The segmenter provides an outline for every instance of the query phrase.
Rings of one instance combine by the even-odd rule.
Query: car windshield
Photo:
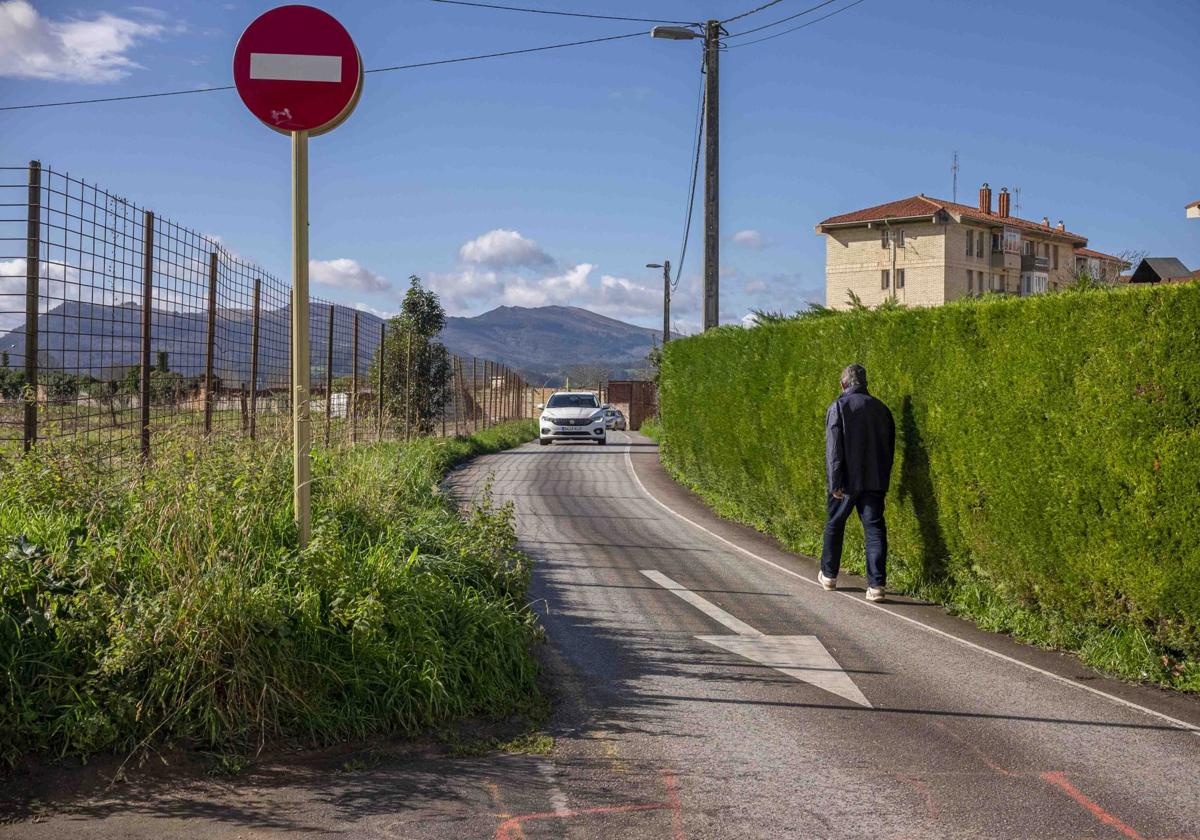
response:
[[[551,396],[547,405],[548,408],[596,408],[598,404],[595,396],[591,394],[556,394]]]

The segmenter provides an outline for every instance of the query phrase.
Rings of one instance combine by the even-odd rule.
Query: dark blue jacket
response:
[[[895,428],[893,417],[887,406],[869,394],[865,388],[855,386],[846,390],[828,408],[826,422],[827,475],[829,492],[839,489],[850,495],[868,491],[887,492],[894,458]]]

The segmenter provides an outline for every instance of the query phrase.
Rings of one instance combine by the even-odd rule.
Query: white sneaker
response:
[[[873,602],[879,602],[885,600],[885,587],[868,587],[866,591],[866,600]]]
[[[836,578],[829,578],[824,576],[823,572],[819,571],[818,576],[818,581],[826,591],[831,591],[836,590],[837,584]]]

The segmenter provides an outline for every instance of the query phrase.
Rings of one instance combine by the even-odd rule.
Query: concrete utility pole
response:
[[[704,259],[704,330],[716,327],[719,323],[719,60],[721,25],[718,20],[708,20],[705,26],[705,60],[706,84],[704,123],[705,129],[705,236]]]
[[[671,292],[670,269],[670,260],[665,260],[663,264],[647,264],[646,268],[662,268],[663,274],[663,343],[669,342],[670,332],[670,296]]]

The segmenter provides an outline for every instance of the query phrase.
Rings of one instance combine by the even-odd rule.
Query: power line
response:
[[[865,0],[854,0],[854,2],[832,12],[808,22],[765,37],[737,44],[729,45],[729,50],[763,42],[813,25],[836,15],[862,3]]]
[[[493,58],[517,55],[645,36],[644,31],[637,32],[507,51],[376,68],[364,71],[368,74],[413,69]],[[125,101],[232,90],[235,86],[227,85],[218,87],[202,88],[110,97],[42,103],[20,105],[0,106],[0,111],[9,111]]]
[[[797,13],[770,23],[728,36],[732,38],[739,37],[766,29],[808,14],[821,8],[836,2],[836,0],[823,0],[825,1]]]
[[[431,2],[489,9],[562,16],[593,19],[638,22],[687,25],[692,22],[686,21],[652,19],[594,14],[508,6],[476,2],[468,2],[468,0],[431,0]]]
[[[644,31],[555,44],[550,45],[455,58],[378,68],[365,71],[365,73],[378,73],[412,69],[500,57],[524,54],[589,44],[646,36]]]
[[[702,71],[698,101],[696,125],[693,153],[693,163],[683,238],[681,248],[680,257],[676,267],[676,277],[670,286],[673,293],[678,286],[686,255],[695,200],[695,192],[698,176],[701,142],[703,130],[703,119],[705,96],[705,79]]]
[[[723,24],[741,19],[765,10],[783,1],[781,0],[770,0],[770,1],[758,7],[734,16],[720,21]]]

